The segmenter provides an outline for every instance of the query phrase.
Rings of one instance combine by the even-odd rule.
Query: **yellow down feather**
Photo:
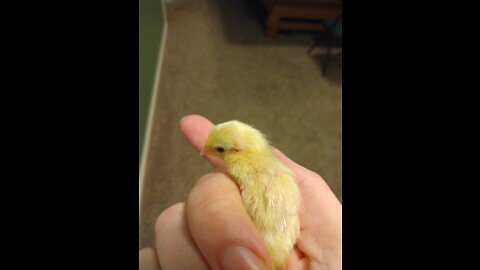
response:
[[[240,187],[244,205],[247,211],[266,242],[274,269],[281,269],[288,255],[294,246],[299,236],[300,226],[298,214],[300,207],[300,194],[294,173],[274,156],[272,148],[261,132],[246,124],[234,120],[217,125],[210,132],[202,152],[219,157],[225,161],[227,171]]]

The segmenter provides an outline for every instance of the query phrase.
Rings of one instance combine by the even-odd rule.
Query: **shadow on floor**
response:
[[[334,54],[330,56],[330,59],[326,69],[326,72],[324,76],[327,80],[334,84],[338,85],[342,85],[342,56],[339,54]],[[311,56],[312,59],[318,66],[321,75],[321,73],[323,64],[325,60],[326,55],[322,53],[312,53]]]
[[[228,42],[241,45],[284,46],[296,46],[305,47],[305,54],[317,39],[317,47],[314,51],[321,50],[327,45],[325,40],[322,38],[322,34],[317,32],[295,31],[284,31],[280,30],[277,37],[273,39],[265,38],[265,23],[267,16],[267,12],[266,8],[261,0],[215,0],[218,7],[222,22],[225,36]],[[341,84],[341,58],[333,56],[325,77],[332,82],[339,85]],[[324,55],[312,52],[311,58],[317,62],[321,72]]]
[[[220,10],[221,18],[226,38],[230,43],[245,45],[263,45],[276,46],[280,45],[303,46],[307,48],[313,43],[313,33],[301,31],[279,31],[278,36],[273,39],[265,38],[265,22],[268,14],[266,8],[261,0],[215,0],[216,4]]]

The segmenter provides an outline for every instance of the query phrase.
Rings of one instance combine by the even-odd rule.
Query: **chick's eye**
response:
[[[216,150],[217,152],[222,153],[225,151],[224,148],[220,147],[217,147]]]

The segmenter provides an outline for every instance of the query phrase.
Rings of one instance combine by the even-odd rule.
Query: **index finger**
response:
[[[210,131],[214,126],[214,124],[206,118],[199,115],[190,115],[183,117],[180,121],[180,129],[184,136],[191,145],[199,152],[202,150]],[[214,167],[219,168],[225,167],[223,161],[219,159],[209,155],[208,156],[204,156]]]
[[[189,143],[198,151],[202,149],[210,131],[214,126],[212,122],[205,118],[199,115],[187,115],[180,120],[180,128],[183,134]]]

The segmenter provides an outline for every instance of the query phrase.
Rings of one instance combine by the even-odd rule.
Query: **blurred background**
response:
[[[140,248],[154,246],[154,224],[158,215],[172,204],[185,200],[192,186],[199,177],[212,169],[186,141],[179,130],[179,119],[188,114],[199,114],[217,123],[235,119],[252,125],[266,134],[272,144],[298,163],[320,174],[327,182],[340,201],[342,200],[342,127],[341,51],[341,1],[327,0],[315,1],[207,0],[140,0],[140,136],[139,140],[140,180]]]

